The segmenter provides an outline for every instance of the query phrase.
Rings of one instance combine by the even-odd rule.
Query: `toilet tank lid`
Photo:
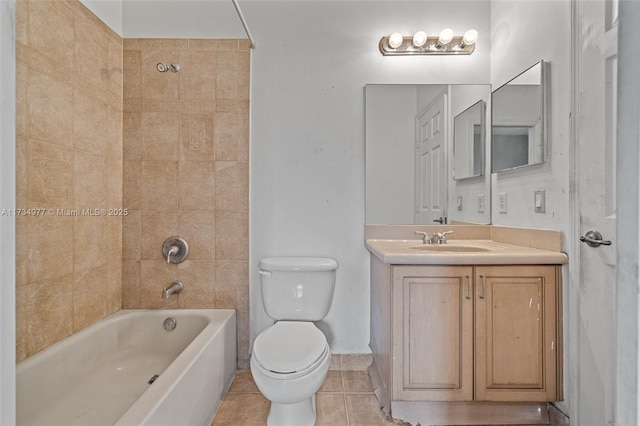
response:
[[[329,271],[337,269],[338,265],[337,261],[331,258],[319,257],[268,257],[260,260],[259,265],[260,269],[268,271]]]

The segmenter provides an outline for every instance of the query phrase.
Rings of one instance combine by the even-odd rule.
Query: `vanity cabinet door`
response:
[[[469,266],[393,266],[393,375],[392,399],[407,401],[471,401],[473,397],[473,268]]]
[[[557,291],[558,286],[557,270],[556,266],[527,265],[523,266],[478,266],[475,270],[476,299],[475,336],[475,401],[528,401],[535,402],[558,400],[557,383],[558,338],[557,317],[559,309]]]

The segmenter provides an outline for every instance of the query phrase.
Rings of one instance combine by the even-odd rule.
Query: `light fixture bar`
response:
[[[439,42],[439,36],[428,36],[425,44],[420,47],[414,46],[414,36],[403,36],[402,42],[398,47],[394,48],[389,44],[389,36],[385,36],[380,39],[379,45],[379,49],[382,55],[388,56],[411,55],[470,55],[475,49],[475,42],[472,44],[465,44],[463,40],[463,36],[453,36],[451,41],[445,44]]]

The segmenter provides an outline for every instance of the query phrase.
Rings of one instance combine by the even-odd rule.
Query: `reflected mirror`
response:
[[[493,92],[492,97],[492,119],[491,134],[492,154],[491,161],[493,173],[542,163],[544,159],[545,133],[545,98],[544,75],[545,62],[541,61],[536,64]]]
[[[389,85],[369,85],[365,86],[366,192],[366,224],[406,224],[463,223],[490,223],[490,171],[488,161],[491,143],[479,144],[490,139],[490,126],[481,126],[489,121],[491,90],[489,85],[430,85],[393,84]],[[467,178],[454,179],[454,151],[455,117],[459,117],[458,122],[466,121],[471,128],[464,161],[469,164]],[[480,120],[470,117],[482,109]],[[456,150],[461,153],[462,147]]]
[[[454,117],[453,134],[453,145],[454,165],[453,176],[455,180],[466,179],[483,175],[484,157],[485,121],[485,102],[481,100]]]

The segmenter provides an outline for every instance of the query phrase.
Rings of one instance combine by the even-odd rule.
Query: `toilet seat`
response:
[[[254,342],[253,355],[265,374],[277,379],[292,379],[306,375],[321,363],[330,351],[324,335],[312,322],[280,321],[259,335]]]

